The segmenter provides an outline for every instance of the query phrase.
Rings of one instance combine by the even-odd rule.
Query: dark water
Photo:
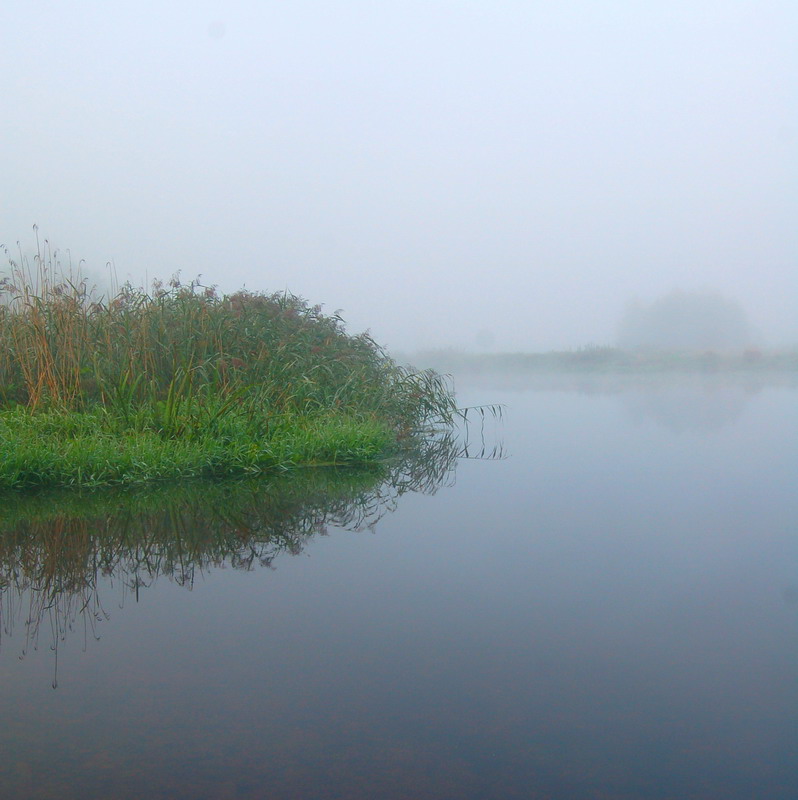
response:
[[[500,461],[460,460],[453,477],[445,452],[434,466],[399,473],[401,488],[380,487],[377,475],[297,478],[276,487],[246,486],[74,501],[59,495],[31,505],[3,501],[1,692],[3,715],[0,796],[32,798],[795,798],[798,794],[798,396],[794,388],[691,384],[573,388],[550,391],[484,386],[467,392],[463,402],[504,402],[507,412],[499,434],[487,423],[486,440],[500,436],[510,457]]]

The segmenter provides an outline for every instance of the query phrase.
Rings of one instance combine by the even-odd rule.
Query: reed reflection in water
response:
[[[58,643],[74,632],[83,635],[85,645],[98,635],[98,624],[110,618],[108,598],[101,596],[100,587],[116,587],[120,606],[162,577],[190,590],[198,576],[214,568],[245,570],[270,567],[280,554],[298,555],[312,538],[326,534],[330,526],[352,531],[373,531],[381,518],[395,509],[400,497],[409,491],[431,494],[454,481],[457,458],[470,457],[468,444],[451,432],[429,439],[401,457],[371,469],[318,469],[297,471],[268,481],[196,482],[163,485],[156,488],[78,492],[65,491],[5,496],[0,524],[0,618],[3,639],[16,638],[22,626],[21,658],[39,647],[43,630],[50,635],[48,645],[54,652],[53,688],[57,687]]]

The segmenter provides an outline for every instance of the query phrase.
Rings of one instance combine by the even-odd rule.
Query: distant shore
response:
[[[401,360],[419,367],[434,369],[439,372],[460,374],[523,373],[546,375],[558,374],[635,375],[678,373],[698,374],[745,373],[764,375],[770,373],[798,374],[798,348],[779,350],[749,349],[735,352],[702,351],[698,352],[650,351],[632,351],[609,347],[586,347],[568,351],[473,353],[451,349],[424,351],[402,356]]]

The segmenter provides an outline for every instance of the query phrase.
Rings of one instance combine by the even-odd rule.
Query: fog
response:
[[[619,327],[618,345],[627,350],[682,351],[714,351],[737,352],[749,345],[755,340],[744,311],[738,304],[731,302],[716,294],[674,292],[648,305],[637,303],[629,305]]]
[[[718,292],[743,308],[759,347],[798,342],[798,50],[798,6],[793,2],[469,2],[192,2],[123,4],[5,0],[0,9],[3,114],[0,120],[0,243],[31,251],[33,229],[100,276],[111,260],[119,278],[141,282],[178,271],[230,292],[237,288],[288,290],[342,313],[352,331],[367,329],[392,349],[486,346],[496,350],[541,350],[613,343],[629,303],[650,303],[674,291]]]

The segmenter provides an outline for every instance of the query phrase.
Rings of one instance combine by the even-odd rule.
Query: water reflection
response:
[[[651,421],[673,433],[698,432],[715,432],[735,424],[743,414],[752,397],[761,391],[761,387],[729,382],[721,384],[710,381],[680,381],[664,386],[638,386],[623,395],[624,406],[630,417],[639,422]]]
[[[97,634],[97,624],[108,618],[108,599],[101,597],[100,587],[116,587],[120,605],[164,577],[189,590],[200,575],[215,567],[230,567],[239,571],[271,567],[278,554],[299,554],[312,538],[325,534],[331,526],[353,531],[374,530],[381,517],[395,509],[400,497],[409,491],[430,494],[453,482],[457,458],[468,457],[467,445],[450,433],[430,439],[398,459],[371,469],[320,469],[299,471],[271,480],[173,484],[146,489],[8,494],[2,498],[3,513],[0,522],[0,619],[4,638],[23,628],[22,657],[39,646],[43,630],[55,655],[54,688],[57,684],[58,643],[72,632],[81,632],[85,644]]]
[[[617,397],[629,418],[637,422],[651,422],[673,433],[696,432],[715,432],[734,425],[741,417],[752,400],[766,388],[798,386],[798,376],[794,373],[690,373],[678,374],[668,373],[636,374],[532,373],[518,371],[483,376],[472,374],[460,376],[457,382],[459,388],[477,389],[484,385],[512,392],[573,392],[583,395]]]

